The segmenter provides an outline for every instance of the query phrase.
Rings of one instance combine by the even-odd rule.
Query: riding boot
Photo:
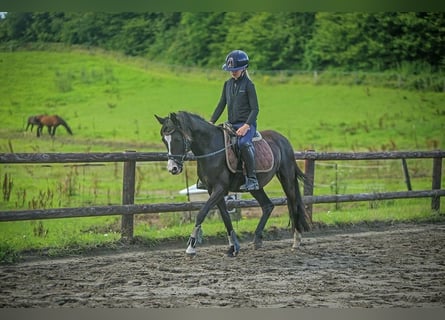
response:
[[[259,186],[255,171],[255,162],[254,145],[248,144],[241,149],[241,156],[244,162],[245,167],[246,171],[246,183],[240,186],[240,191],[249,191],[258,190]]]

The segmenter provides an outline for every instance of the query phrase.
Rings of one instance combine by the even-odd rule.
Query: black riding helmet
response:
[[[228,71],[237,71],[242,69],[246,69],[248,66],[249,60],[248,56],[244,51],[240,50],[234,50],[228,54],[222,67],[223,70]]]

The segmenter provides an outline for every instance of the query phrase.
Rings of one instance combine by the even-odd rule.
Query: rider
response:
[[[255,171],[255,151],[252,139],[256,135],[257,121],[257,116],[259,112],[259,106],[255,87],[247,72],[249,61],[248,55],[243,50],[234,50],[227,55],[224,63],[222,69],[231,73],[231,78],[225,81],[220,99],[210,120],[211,123],[215,123],[221,115],[227,104],[228,110],[228,121],[234,128],[238,137],[238,144],[246,170],[246,183],[240,186],[240,191],[247,191],[258,190],[259,186]]]

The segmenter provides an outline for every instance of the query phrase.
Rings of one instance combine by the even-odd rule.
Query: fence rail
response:
[[[431,151],[377,152],[358,152],[354,153],[322,152],[308,151],[295,153],[295,160],[305,160],[305,173],[311,183],[304,185],[304,200],[309,218],[312,220],[312,205],[318,203],[329,203],[380,200],[410,198],[431,198],[431,210],[440,210],[440,197],[445,196],[445,190],[441,189],[442,169],[442,160],[445,156],[445,150]],[[126,152],[101,153],[0,153],[0,164],[75,163],[123,162],[123,172],[122,205],[43,209],[0,211],[0,221],[36,220],[41,219],[116,215],[122,215],[121,233],[123,239],[131,239],[133,235],[134,214],[153,214],[163,212],[178,212],[199,210],[205,202],[141,204],[134,204],[135,180],[135,168],[136,162],[156,161],[167,161],[167,153],[124,151]],[[315,171],[315,161],[336,160],[360,160],[419,159],[433,158],[432,183],[431,190],[350,194],[313,196],[313,190]],[[229,200],[228,209],[237,208],[257,207],[258,203],[254,200]],[[276,205],[287,205],[286,198],[272,198],[272,202]],[[196,160],[190,153],[186,159],[190,160]]]
[[[135,152],[130,150],[123,152],[101,153],[0,153],[0,164],[7,163],[23,164],[36,163],[83,163],[106,162],[145,161],[163,161],[167,160],[167,154],[160,152]],[[444,158],[445,151],[439,150],[434,151],[412,151],[378,152],[317,152],[313,151],[295,152],[295,160],[374,160],[397,159]],[[193,155],[189,154],[186,160],[196,160]]]
[[[198,210],[204,205],[205,201],[193,201],[195,202],[177,203],[137,204],[131,204],[67,208],[39,209],[6,211],[0,212],[0,221],[9,221],[32,220],[81,217],[144,214],[155,214],[163,212],[172,212],[193,211]],[[319,196],[304,196],[304,204],[322,203],[345,202],[398,199],[403,198],[414,198],[437,197],[445,196],[445,190],[424,190],[422,191],[407,191],[397,192],[375,193],[352,194]],[[228,209],[241,208],[258,207],[257,200],[228,200],[227,205]],[[287,198],[273,198],[272,201],[275,205],[287,205]]]

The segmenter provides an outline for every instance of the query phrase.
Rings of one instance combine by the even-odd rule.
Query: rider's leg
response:
[[[255,151],[254,146],[252,140],[256,132],[256,126],[251,124],[250,128],[245,135],[239,138],[238,143],[240,150],[241,156],[245,166],[246,172],[246,183],[240,186],[240,191],[249,191],[258,190],[259,186],[255,171]]]
[[[240,186],[240,191],[249,191],[258,190],[259,186],[255,171],[255,157],[254,148],[253,144],[247,144],[241,147],[241,155],[245,165],[246,171],[246,183]]]

